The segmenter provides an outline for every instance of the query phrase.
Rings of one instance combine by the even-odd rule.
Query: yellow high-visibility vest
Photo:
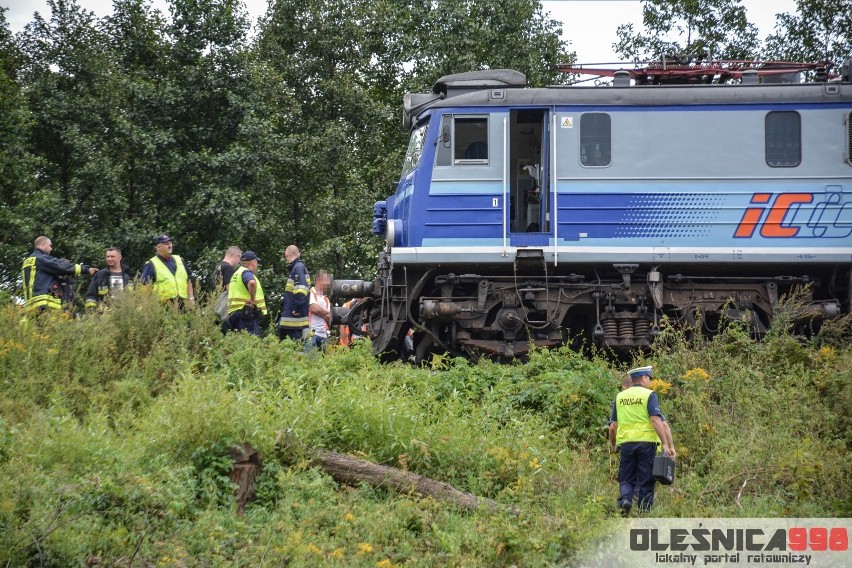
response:
[[[182,260],[178,255],[171,255],[175,259],[176,267],[176,272],[173,274],[166,265],[156,254],[150,261],[155,270],[155,280],[153,284],[153,288],[159,295],[161,300],[165,301],[177,298],[188,299],[188,294],[187,290],[189,277]]]
[[[243,308],[247,301],[251,299],[247,288],[242,279],[242,274],[248,269],[245,267],[240,267],[233,275],[230,281],[228,289],[228,315]],[[259,279],[256,274],[254,276],[256,284],[255,305],[265,316],[268,313],[265,301],[264,293]]]
[[[651,442],[660,444],[661,442],[651,422],[647,408],[648,400],[653,391],[640,386],[635,385],[620,392],[616,398],[616,406],[617,428],[616,443],[619,447],[623,443],[632,442]]]

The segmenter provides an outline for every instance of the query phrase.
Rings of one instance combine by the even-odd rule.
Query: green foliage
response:
[[[635,31],[632,24],[622,24],[617,29],[618,41],[613,47],[620,56],[635,61],[660,60],[664,57],[687,62],[712,59],[755,59],[759,48],[756,27],[747,20],[745,8],[740,4],[740,0],[643,0],[643,30]]]
[[[839,71],[839,67],[850,55],[850,45],[852,45],[852,28],[849,24],[847,15],[852,12],[852,0],[797,0],[795,14],[786,13],[778,14],[775,32],[766,38],[764,53],[765,58],[794,61],[826,61],[834,63],[834,72]]]
[[[442,370],[380,364],[365,345],[307,353],[297,344],[235,333],[222,338],[205,306],[184,315],[164,307],[143,290],[123,297],[109,309],[74,319],[54,314],[28,318],[20,307],[6,304],[0,317],[0,563],[66,566],[95,560],[108,565],[134,558],[141,563],[273,566],[285,563],[351,566],[400,565],[549,565],[569,562],[576,550],[614,519],[616,458],[606,450],[606,420],[623,371],[604,359],[590,359],[567,349],[534,351],[526,364],[470,363],[460,359],[444,361]],[[734,321],[712,340],[667,326],[653,352],[640,362],[655,365],[658,391],[679,452],[678,479],[674,488],[659,488],[655,513],[661,516],[848,516],[852,391],[847,376],[852,350],[828,341],[849,324],[805,340],[790,335],[783,324],[757,344]],[[520,509],[521,515],[461,512],[448,504],[367,487],[344,487],[310,464],[310,447],[322,447],[418,473]],[[250,443],[262,455],[262,468],[244,516],[237,516],[230,476],[232,445]],[[791,298],[780,307],[795,312],[797,303]]]
[[[125,262],[138,269],[152,253],[151,237],[164,231],[176,238],[176,250],[205,278],[226,247],[235,244],[258,251],[274,284],[286,270],[281,249],[290,243],[298,243],[311,270],[322,268],[350,277],[370,277],[381,242],[370,233],[371,203],[387,197],[407,147],[398,112],[405,90],[429,88],[441,74],[491,66],[519,67],[537,85],[562,79],[551,67],[567,57],[558,29],[532,0],[499,3],[409,2],[318,0],[273,2],[252,38],[248,34],[248,20],[242,5],[234,0],[210,1],[170,0],[168,19],[143,0],[117,0],[112,15],[99,19],[74,1],[49,1],[49,18],[35,18],[17,38],[10,35],[4,18],[0,26],[0,177],[1,285],[13,288],[24,256],[36,236],[46,234],[55,241],[57,254],[79,261],[97,263],[108,245],[123,248]]]

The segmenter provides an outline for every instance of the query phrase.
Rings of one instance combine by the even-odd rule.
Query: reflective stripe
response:
[[[307,316],[303,317],[289,317],[281,316],[279,320],[279,324],[281,327],[292,328],[303,328],[308,326],[308,320]]]
[[[33,296],[37,271],[36,264],[37,260],[37,256],[30,256],[23,261],[22,270],[23,293],[26,307],[31,308],[47,307],[54,309],[62,309],[61,299],[51,294],[41,294]]]
[[[25,300],[28,304],[32,296],[34,285],[35,287],[36,267],[36,256],[30,256],[23,261],[22,272],[23,292]]]
[[[32,297],[26,301],[26,307],[31,308],[36,308],[44,306],[55,309],[61,309],[61,299],[47,293]]]

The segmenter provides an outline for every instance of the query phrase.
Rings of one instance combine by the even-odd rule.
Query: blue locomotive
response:
[[[618,350],[650,346],[663,316],[713,329],[726,318],[745,320],[756,336],[764,332],[782,295],[801,286],[812,322],[850,311],[852,296],[852,60],[847,60],[836,78],[817,72],[817,81],[799,82],[799,70],[776,65],[684,67],[682,74],[670,67],[615,72],[611,86],[527,88],[524,74],[510,70],[475,71],[442,77],[431,92],[405,95],[404,118],[411,135],[396,193],[374,207],[373,232],[387,240],[373,281],[336,280],[332,288],[335,298],[358,298],[351,310],[336,313],[336,319],[371,337],[375,353],[391,359],[405,353],[421,360],[436,352],[514,358],[531,348],[589,341]],[[733,76],[737,84],[718,84]]]

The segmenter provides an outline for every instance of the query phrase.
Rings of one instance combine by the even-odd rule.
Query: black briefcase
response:
[[[668,485],[673,483],[675,475],[675,462],[672,458],[665,454],[660,454],[655,456],[652,474],[655,480],[665,485]]]

